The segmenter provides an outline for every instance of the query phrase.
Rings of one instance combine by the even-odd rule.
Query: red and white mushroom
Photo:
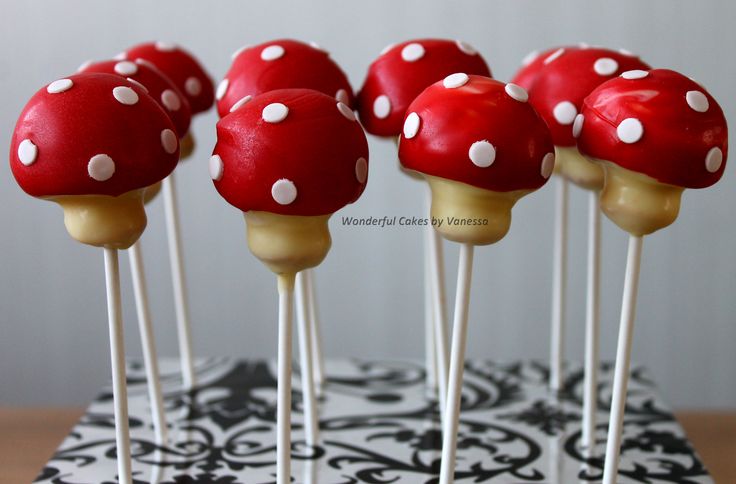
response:
[[[461,228],[445,225],[437,229],[448,239],[482,245],[493,243],[504,236],[509,227],[511,206],[518,198],[544,185],[553,171],[555,155],[548,128],[526,99],[525,91],[518,86],[503,83],[481,76],[470,76],[460,73],[451,75],[427,88],[410,106],[404,124],[399,150],[399,158],[404,168],[422,173],[429,180],[433,193],[432,214],[444,220],[448,216],[487,220],[487,225],[465,226]],[[493,199],[504,199],[503,208],[496,214]],[[476,203],[479,196],[486,198],[488,206]],[[447,191],[450,186],[454,193],[451,197]]]
[[[21,188],[30,195],[59,202],[65,209],[65,222],[72,236],[91,245],[127,248],[138,238],[146,225],[142,202],[143,189],[164,179],[175,168],[179,155],[179,145],[175,127],[170,118],[139,84],[114,75],[91,73],[78,74],[52,82],[33,96],[20,115],[11,140],[10,163],[13,174]]]
[[[219,84],[216,93],[218,114],[222,117],[238,108],[255,96],[271,90],[295,88],[312,89],[333,97],[347,106],[352,108],[354,95],[346,75],[325,50],[315,45],[288,39],[280,39],[241,49],[234,54],[232,65],[223,79]]]
[[[427,87],[451,74],[461,72],[471,75],[491,76],[490,70],[481,55],[471,46],[465,42],[440,39],[416,39],[387,47],[370,66],[364,83],[358,95],[358,108],[361,121],[367,132],[380,136],[398,136],[401,132],[406,111],[410,103]]]
[[[649,71],[630,71],[601,85],[586,98],[579,121],[578,147],[585,156],[601,161],[607,173],[606,185],[602,194],[603,211],[622,228],[635,235],[645,235],[668,225],[674,221],[679,211],[680,194],[686,188],[703,188],[715,184],[723,175],[728,146],[727,124],[722,109],[716,101],[702,86],[685,76],[671,70],[658,69]]]

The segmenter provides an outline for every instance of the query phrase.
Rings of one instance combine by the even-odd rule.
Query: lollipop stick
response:
[[[622,305],[613,387],[613,391],[604,469],[603,484],[616,484],[618,470],[620,446],[625,408],[630,365],[631,348],[632,344],[642,247],[643,240],[641,236],[632,236],[629,241],[628,255]]]
[[[139,240],[128,251],[140,334],[150,403],[156,441],[160,446],[167,441],[167,432],[160,378],[155,341],[151,320],[146,282]]]
[[[296,304],[298,312],[297,320],[299,327],[298,337],[301,366],[301,376],[303,397],[305,438],[308,445],[313,446],[318,442],[318,425],[313,366],[314,360],[312,351],[310,323],[311,323],[307,302],[308,298],[307,282],[308,276],[304,270],[296,274]]]
[[[587,279],[586,300],[587,298],[586,313],[585,360],[584,394],[582,435],[582,444],[585,449],[592,450],[595,444],[595,436],[597,405],[597,397],[599,354],[599,345],[600,257],[600,200],[598,191],[591,191],[589,195],[588,230]]]
[[[316,283],[313,269],[306,269],[304,280],[307,285],[307,298],[310,322],[310,337],[313,355],[313,373],[318,396],[324,383],[324,358],[322,350],[322,342],[320,324],[317,305],[316,294]]]
[[[279,306],[278,339],[277,414],[277,442],[276,446],[277,458],[277,475],[276,484],[289,484],[291,480],[291,389],[292,367],[292,335],[294,275],[278,275]]]
[[[428,245],[425,243],[423,262],[424,276],[423,280],[424,300],[424,320],[425,326],[424,330],[425,342],[426,390],[428,390],[428,394],[432,396],[438,391],[437,356],[434,331],[434,317],[433,310],[430,262],[431,257]]]
[[[460,249],[453,329],[452,349],[450,363],[448,396],[445,410],[440,478],[440,484],[452,484],[454,480],[454,473],[461,401],[468,319],[468,314],[474,246],[467,244],[463,244]]]
[[[181,367],[184,389],[191,390],[195,384],[195,377],[192,347],[192,341],[183,264],[181,249],[181,242],[175,179],[173,174],[163,180],[163,192],[170,261],[171,266],[176,315]]]
[[[118,479],[121,484],[132,484],[132,477],[129,428],[127,401],[127,391],[124,342],[123,331],[118,254],[116,249],[104,248],[104,257],[106,280],[106,297],[107,301],[113,390],[114,413],[116,437],[116,447],[118,470]]]
[[[434,339],[436,347],[436,361],[439,396],[439,406],[440,416],[444,418],[444,413],[447,396],[448,360],[448,347],[446,325],[446,303],[444,281],[444,262],[441,239],[439,233],[431,226],[426,227],[427,243],[431,255],[430,260],[430,277],[432,293],[431,299],[433,304]]]
[[[568,200],[568,181],[561,176],[557,176],[558,184],[555,203],[555,214],[553,270],[552,316],[551,335],[550,388],[554,391],[558,391],[562,388],[563,376],[563,363],[566,289],[567,267]]]

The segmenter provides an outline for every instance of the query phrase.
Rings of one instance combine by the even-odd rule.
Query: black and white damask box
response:
[[[266,361],[220,359],[201,361],[198,365],[199,384],[192,392],[181,392],[176,362],[163,362],[163,383],[170,441],[164,446],[155,444],[142,364],[130,363],[128,376],[134,483],[185,484],[263,484],[275,482],[275,365]],[[417,363],[397,361],[328,361],[328,381],[320,397],[320,445],[306,446],[303,436],[301,396],[298,375],[294,376],[292,472],[295,483],[324,484],[381,483],[436,483],[440,465],[441,437],[436,401],[427,398],[423,367]],[[599,403],[598,445],[591,457],[580,448],[583,370],[569,366],[563,392],[552,398],[545,385],[549,374],[546,366],[533,362],[494,363],[487,361],[469,361],[466,368],[459,439],[456,482],[574,484],[601,481],[612,365],[602,364]],[[619,483],[709,483],[713,482],[681,429],[642,369],[634,368],[626,411]],[[92,404],[39,475],[37,483],[69,484],[116,483],[114,423],[111,391],[107,388]]]

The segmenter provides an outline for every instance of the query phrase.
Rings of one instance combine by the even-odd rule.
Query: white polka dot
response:
[[[632,52],[626,49],[622,48],[621,48],[617,51],[623,55],[631,57],[636,57],[636,55]]]
[[[116,60],[118,60],[119,61],[127,59],[127,53],[125,52],[121,52],[117,54],[111,59]]]
[[[252,99],[252,95],[249,95],[245,96],[239,100],[230,108],[229,112],[233,112],[235,111],[247,103]]]
[[[143,90],[143,91],[147,93],[149,92],[147,88],[142,84],[138,81],[132,78],[127,77],[126,80],[136,86]]]
[[[264,108],[262,112],[262,119],[269,123],[278,123],[284,120],[288,116],[289,110],[287,106],[281,103],[271,103]]]
[[[170,42],[158,41],[155,45],[156,49],[160,51],[167,52],[173,51],[176,50],[177,46],[176,44]]]
[[[208,164],[209,173],[212,180],[219,181],[222,177],[224,170],[224,165],[222,160],[219,155],[215,154],[210,157]]]
[[[723,154],[721,148],[715,147],[710,149],[706,156],[705,161],[705,166],[708,172],[715,173],[721,168],[723,160]]]
[[[158,69],[155,64],[147,60],[142,58],[139,58],[135,60],[136,64],[145,66],[151,69],[158,71]]]
[[[93,64],[93,61],[92,60],[88,60],[84,62],[78,67],[77,72],[81,72],[85,70],[91,65]]]
[[[550,177],[553,171],[555,162],[555,154],[550,152],[545,155],[542,161],[540,172],[541,176],[546,179]]]
[[[115,163],[107,154],[97,154],[90,159],[88,163],[88,173],[90,177],[97,181],[105,181],[111,178],[115,171]]]
[[[293,182],[287,179],[280,179],[273,184],[271,190],[272,199],[281,205],[289,205],[297,198],[297,189]]]
[[[195,77],[192,76],[187,78],[185,82],[185,90],[188,95],[193,96],[197,96],[201,93],[202,87],[201,81]]]
[[[528,66],[538,58],[540,53],[536,50],[529,52],[522,60],[522,66]]]
[[[222,99],[226,94],[229,87],[229,79],[225,78],[218,85],[216,91],[216,98],[218,101]]]
[[[444,78],[443,82],[443,86],[449,89],[458,88],[463,86],[469,82],[469,76],[464,73],[454,73]]]
[[[361,157],[356,161],[355,168],[355,176],[359,183],[363,184],[366,182],[368,174],[368,164],[365,158]]]
[[[582,49],[586,49],[590,48],[590,44],[586,42],[578,42],[578,47]]]
[[[596,73],[602,76],[607,76],[615,74],[619,67],[619,65],[617,61],[611,58],[604,57],[596,60],[594,64],[594,69]]]
[[[404,123],[403,130],[403,134],[405,139],[411,139],[415,137],[419,130],[421,122],[421,118],[419,116],[416,112],[411,112],[407,117]]]
[[[116,63],[114,67],[114,71],[118,74],[126,77],[134,75],[138,72],[138,67],[135,63],[128,61],[122,61],[117,63]]]
[[[381,50],[380,55],[383,55],[387,53],[396,46],[396,43],[393,43],[388,45]]]
[[[548,64],[552,62],[561,56],[565,53],[565,49],[564,48],[560,48],[551,54],[544,60],[544,64]]]
[[[456,44],[459,50],[468,55],[475,55],[478,53],[476,49],[471,45],[468,43],[461,40],[456,40]]]
[[[131,88],[126,86],[118,86],[113,89],[113,95],[116,100],[122,104],[127,105],[134,105],[138,102],[139,98],[137,93]]]
[[[176,150],[178,146],[178,140],[176,134],[169,128],[162,130],[160,137],[162,146],[166,153],[173,154]]]
[[[621,77],[628,80],[635,80],[645,78],[649,75],[648,71],[642,70],[630,70],[621,74]]]
[[[491,166],[495,160],[496,152],[495,148],[491,143],[486,140],[478,141],[472,144],[469,150],[469,157],[473,164],[479,167],[483,168]]]
[[[278,45],[271,45],[261,50],[261,59],[265,61],[271,61],[276,60],[280,58],[285,54],[285,50],[282,46]]]
[[[341,102],[337,102],[337,107],[340,113],[347,119],[351,121],[356,121],[355,113],[354,113],[352,109],[345,104]]]
[[[564,125],[569,125],[573,123],[578,113],[577,109],[573,103],[569,101],[562,101],[556,105],[553,109],[553,115],[555,119],[559,124]]]
[[[231,55],[231,59],[234,60],[243,52],[251,47],[249,44],[243,46],[238,49]]]
[[[505,91],[509,96],[517,101],[522,102],[528,102],[528,94],[526,90],[520,86],[512,83],[508,83],[505,87]]]
[[[425,54],[425,49],[421,44],[417,43],[411,43],[403,47],[401,54],[403,60],[409,62],[413,62],[418,60],[422,58]]]
[[[637,142],[643,137],[644,129],[642,124],[637,118],[626,118],[617,126],[617,136],[623,143],[632,144]]]
[[[28,166],[34,163],[37,159],[38,149],[36,145],[29,139],[24,139],[19,145],[17,150],[17,154],[19,159],[23,165]]]
[[[584,115],[581,113],[576,116],[573,124],[572,133],[574,138],[579,138],[580,134],[581,134],[584,122]]]
[[[375,116],[380,119],[385,119],[390,115],[392,107],[390,100],[387,95],[380,95],[374,100],[373,107],[373,111]]]
[[[161,101],[166,108],[170,111],[178,111],[181,106],[181,101],[178,95],[171,89],[167,89],[162,92],[161,97]]]
[[[340,89],[336,92],[335,97],[335,99],[339,102],[344,103],[342,104],[348,105],[350,104],[349,99],[348,92],[344,89]]]
[[[322,52],[326,54],[328,54],[327,50],[322,47],[321,45],[314,41],[310,41],[309,44],[312,48]]]
[[[47,93],[54,94],[61,93],[70,89],[73,85],[73,81],[70,79],[61,79],[54,81],[47,86]]]
[[[688,91],[686,94],[686,100],[688,105],[694,110],[701,113],[707,112],[709,108],[709,103],[708,99],[705,94],[699,91]]]

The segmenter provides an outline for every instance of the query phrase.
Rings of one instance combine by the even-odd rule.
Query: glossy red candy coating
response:
[[[72,85],[61,92],[49,93],[46,85],[30,99],[18,119],[10,144],[10,165],[17,182],[28,194],[38,197],[62,195],[104,195],[117,196],[135,189],[148,187],[169,175],[177,165],[179,154],[174,125],[162,108],[136,84],[115,75],[90,73],[69,76]],[[107,155],[114,164],[114,173],[107,179],[101,181],[93,178],[90,172],[90,161],[97,155]],[[137,99],[133,104],[125,104],[116,99],[114,92],[122,92],[126,99]],[[168,152],[162,136],[167,129],[170,143]],[[35,150],[28,149],[31,142]]]
[[[399,158],[404,168],[498,192],[537,189],[546,183],[554,165],[554,148],[548,128],[529,103],[515,99],[508,93],[506,84],[481,76],[469,76],[469,81],[461,87],[446,89],[442,81],[435,83],[414,100],[407,111],[407,119],[416,113],[421,121],[416,135],[409,139],[402,135],[399,150]],[[495,157],[489,166],[480,167],[471,158],[470,151],[475,142],[488,142],[495,148]]]
[[[255,96],[271,90],[296,88],[311,89],[324,93],[343,102],[349,106],[353,106],[354,98],[353,92],[346,75],[324,50],[299,41],[287,39],[279,39],[241,50],[235,56],[232,64],[220,85],[217,94],[217,109],[220,117],[227,115],[235,104],[246,96]]]
[[[523,59],[521,67],[510,82],[519,85],[528,91],[531,87],[542,69],[545,65],[545,60],[551,55],[561,49],[568,50],[576,50],[581,47],[576,46],[567,46],[563,47],[555,47],[540,52],[536,51],[531,52]]]
[[[715,99],[701,86],[687,77],[671,70],[658,69],[649,71],[646,77],[635,79],[616,78],[601,85],[586,98],[582,112],[584,121],[578,142],[579,150],[588,157],[610,161],[630,170],[644,174],[663,183],[689,188],[703,188],[716,183],[723,174],[727,158],[728,140],[727,124],[722,110]],[[622,128],[621,123],[628,118],[628,126],[641,125],[641,134],[636,142],[636,130]],[[621,136],[628,138],[629,143],[622,141]]]
[[[268,91],[256,97],[219,121],[217,125],[217,142],[209,165],[216,189],[231,204],[245,212],[253,210],[279,214],[308,216],[330,214],[358,199],[364,189],[367,176],[368,145],[364,132],[348,107],[340,109],[334,97],[312,90],[300,89]],[[277,203],[273,192],[275,183],[280,180],[291,183],[296,190],[296,197],[287,203]],[[277,103],[288,107],[288,114],[278,122],[266,115]],[[221,170],[217,175],[212,172],[213,162]]]
[[[401,131],[406,110],[410,104],[425,88],[451,74],[461,72],[490,77],[491,72],[484,59],[469,45],[459,41],[436,39],[419,39],[404,42],[393,46],[380,55],[370,66],[363,86],[358,95],[358,107],[361,121],[367,132],[380,136],[398,136]],[[379,117],[375,110],[377,99],[381,96],[386,96],[390,104],[389,109]]]

